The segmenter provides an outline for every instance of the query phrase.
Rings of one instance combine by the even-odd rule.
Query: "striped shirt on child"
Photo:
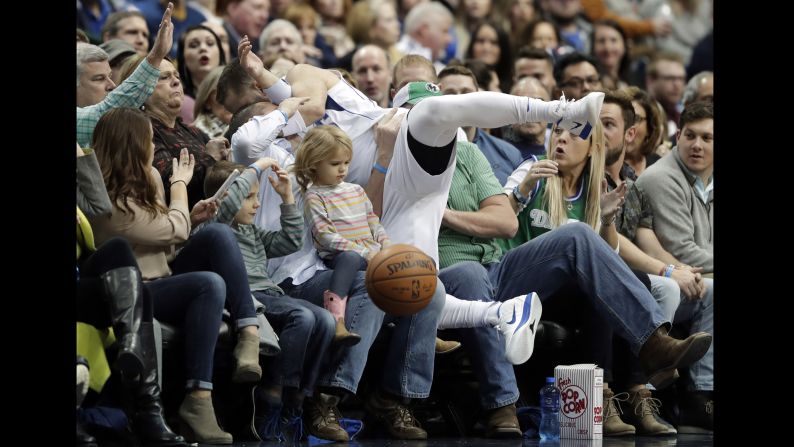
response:
[[[363,188],[357,184],[343,182],[337,185],[323,186],[311,185],[305,195],[305,214],[307,223],[311,226],[313,240],[319,255],[323,259],[329,260],[342,251],[354,251],[367,260],[381,249],[384,242],[388,243],[389,239]]]

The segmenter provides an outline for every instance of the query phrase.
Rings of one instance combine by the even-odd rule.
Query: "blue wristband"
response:
[[[373,164],[373,168],[379,172],[384,173],[382,174],[387,174],[387,168],[383,166],[376,162]]]
[[[255,170],[257,174],[257,178],[261,177],[262,171],[259,167],[254,164],[252,164],[247,167]]]

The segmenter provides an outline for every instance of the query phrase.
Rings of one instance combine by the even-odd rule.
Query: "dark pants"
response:
[[[294,298],[271,291],[255,291],[253,296],[265,306],[264,314],[279,336],[280,354],[269,359],[264,371],[270,376],[262,381],[300,389],[307,395],[311,395],[318,377],[320,369],[327,363],[327,352],[334,334],[335,320],[328,311],[304,300]]]
[[[368,263],[364,258],[354,251],[347,251],[336,254],[332,260],[325,262],[326,266],[333,270],[329,290],[340,297],[345,298],[349,295],[354,281],[355,281],[358,271],[366,270]]]

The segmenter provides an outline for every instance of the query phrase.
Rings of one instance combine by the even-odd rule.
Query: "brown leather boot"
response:
[[[448,354],[458,349],[462,346],[460,342],[456,341],[451,341],[443,340],[437,337],[435,341],[435,354],[439,355]]]
[[[324,293],[324,306],[334,317],[336,321],[335,334],[332,343],[343,346],[353,346],[360,342],[361,338],[360,335],[348,331],[345,325],[344,318],[346,307],[346,297],[341,297],[327,289]]]
[[[212,402],[212,398],[198,398],[189,393],[184,399],[179,409],[178,413],[183,423],[182,427],[183,435],[188,442],[196,442],[206,444],[233,444],[233,439],[232,435],[222,430],[218,425]]]
[[[629,399],[628,404],[630,409],[625,416],[636,428],[638,435],[649,435],[654,436],[673,435],[677,434],[676,429],[670,424],[661,418],[659,410],[662,402],[657,399],[653,398],[650,390],[644,388],[637,391],[629,393]]]
[[[329,394],[315,392],[313,396],[306,399],[304,405],[303,420],[308,432],[315,437],[340,442],[345,442],[349,441],[349,435],[339,424],[339,420],[341,416],[337,407],[340,397]]]
[[[619,436],[634,435],[636,431],[635,427],[624,422],[621,418],[622,410],[619,402],[625,402],[629,397],[628,393],[620,393],[616,395],[610,388],[605,387],[603,390],[603,406],[604,410],[603,431],[603,436]]]
[[[485,436],[489,438],[521,438],[523,434],[520,428],[516,413],[516,408],[515,404],[510,404],[505,406],[494,409],[489,412]]]
[[[649,382],[657,389],[665,388],[673,382],[677,374],[676,368],[690,365],[704,356],[712,343],[712,335],[704,332],[699,332],[692,334],[684,340],[678,340],[667,335],[667,329],[660,327],[649,337],[639,351],[639,361],[645,373],[649,378]]]
[[[259,334],[240,331],[238,336],[238,340],[233,352],[233,357],[235,358],[236,364],[232,377],[232,381],[236,383],[245,383],[256,382],[260,380],[262,376],[262,370],[259,364]]]
[[[409,408],[393,398],[384,395],[380,391],[376,391],[369,396],[365,403],[365,407],[368,413],[382,423],[389,433],[396,438],[406,440],[427,440],[427,432],[422,428],[418,420],[414,417]]]

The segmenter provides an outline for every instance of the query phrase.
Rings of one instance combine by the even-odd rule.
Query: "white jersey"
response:
[[[328,91],[326,102],[326,114],[318,121],[318,125],[335,125],[344,131],[352,141],[352,145],[354,153],[345,181],[365,186],[368,182],[377,152],[374,136],[374,127],[386,113],[390,109],[384,109],[348,83],[340,76],[340,81]]]
[[[455,165],[454,153],[445,172],[436,176],[429,175],[419,166],[408,148],[407,139],[407,109],[401,109],[396,113],[403,116],[403,123],[398,133],[393,156],[389,166],[384,185],[383,210],[381,222],[393,243],[405,243],[417,246],[438,262],[437,239]],[[321,125],[334,125],[345,131],[352,141],[353,156],[346,181],[364,186],[368,183],[377,152],[373,128],[388,110],[380,107],[340,77],[340,81],[328,91],[325,115],[315,123]],[[313,277],[317,271],[326,269],[313,246],[310,229],[307,225],[302,249],[297,253],[269,261],[269,273],[276,284],[287,278],[292,278],[295,285],[300,284]],[[256,225],[269,230],[280,230],[280,196],[264,205],[256,215]],[[302,210],[304,196],[294,188],[296,203]],[[458,129],[458,138],[464,142],[466,138],[462,129]]]
[[[398,133],[393,155],[385,180],[383,198],[383,215],[381,222],[393,243],[404,243],[414,245],[433,258],[438,266],[438,234],[446,205],[456,162],[456,153],[454,149],[445,171],[438,175],[430,175],[418,164],[408,146],[408,132],[407,117],[404,117]]]

